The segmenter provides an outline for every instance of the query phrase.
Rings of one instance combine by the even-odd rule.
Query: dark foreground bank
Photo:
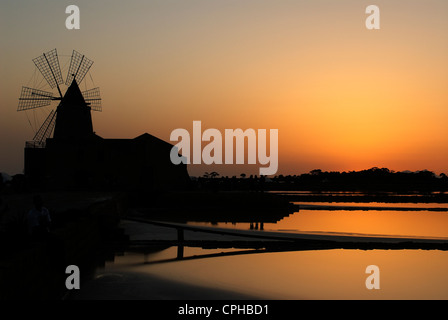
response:
[[[75,265],[83,269],[80,279],[87,278],[93,273],[95,266],[104,262],[113,252],[109,246],[113,241],[126,239],[118,225],[120,218],[123,214],[124,202],[120,195],[104,195],[55,193],[42,195],[51,215],[51,229],[49,233],[38,239],[30,238],[27,232],[26,216],[30,195],[17,195],[8,197],[4,200],[8,205],[8,210],[2,217],[2,227],[0,247],[2,253],[0,257],[0,299],[61,299],[66,293],[65,280],[68,276],[65,269],[70,265]]]

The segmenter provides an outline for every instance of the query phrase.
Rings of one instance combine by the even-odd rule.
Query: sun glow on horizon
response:
[[[19,10],[13,2],[1,3],[3,54],[0,58],[3,71],[8,77],[1,79],[2,131],[0,141],[2,146],[19,145],[12,154],[2,158],[0,170],[20,172],[23,143],[28,135],[26,119],[15,113],[18,94],[33,68],[31,59],[44,51],[57,47],[61,54],[69,54],[73,48],[79,50],[95,61],[93,68],[95,84],[100,87],[103,100],[103,113],[94,115],[94,131],[106,138],[132,138],[147,132],[169,142],[170,133],[177,128],[191,129],[192,122],[199,120],[208,128],[227,129],[279,129],[279,174],[299,174],[315,169],[341,171],[385,167],[398,171],[427,169],[438,173],[447,172],[448,154],[448,128],[445,123],[448,116],[448,95],[445,90],[448,79],[448,45],[446,34],[448,23],[443,13],[448,10],[448,3],[441,1],[377,1],[382,17],[381,30],[367,30],[364,25],[366,5],[352,0],[333,1],[321,0],[311,3],[307,1],[204,1],[133,1],[134,6],[123,5],[116,0],[108,1],[110,10],[104,11],[100,4],[81,1],[77,4],[81,9],[81,30],[69,32],[64,26],[51,28],[53,22],[45,20],[45,39],[30,13],[13,17],[8,14]],[[223,174],[239,175],[241,170],[255,171],[258,166],[236,167],[218,167]],[[190,171],[194,176],[211,169],[206,166],[190,166]]]

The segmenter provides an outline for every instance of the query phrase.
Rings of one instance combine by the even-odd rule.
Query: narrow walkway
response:
[[[237,230],[213,227],[191,226],[186,224],[178,223],[155,221],[139,217],[127,217],[127,227],[133,227],[131,243],[149,244],[151,242],[159,244],[208,247],[223,248],[233,247],[246,248],[257,248],[269,246],[285,246],[289,248],[295,246],[299,249],[329,249],[334,248],[367,249],[429,249],[448,250],[448,238],[422,238],[396,237],[350,234],[312,233],[294,233],[247,230]],[[138,233],[138,225],[128,224],[132,222],[151,225],[151,231],[145,228],[146,232]]]

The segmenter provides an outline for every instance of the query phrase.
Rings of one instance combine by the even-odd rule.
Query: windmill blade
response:
[[[45,142],[46,139],[50,137],[53,131],[55,124],[56,116],[55,118],[56,112],[52,110],[38,131],[35,135],[33,139],[33,141],[41,143]]]
[[[91,110],[96,111],[102,111],[101,100],[99,87],[82,92],[82,94],[86,102],[91,108]]]
[[[55,99],[53,93],[27,87],[22,87],[21,96],[20,94],[18,109],[17,111],[21,111],[26,110],[33,109],[45,106],[50,105],[51,101]]]
[[[85,57],[85,56],[74,50],[73,51],[69,69],[66,80],[66,86],[70,86],[74,79],[75,79],[78,84],[82,81],[92,65],[93,61]]]
[[[62,84],[63,82],[59,61],[56,48],[32,60],[41,73],[51,88],[57,87],[59,91],[59,84]]]

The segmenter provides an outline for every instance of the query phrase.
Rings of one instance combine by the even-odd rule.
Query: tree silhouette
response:
[[[211,178],[215,178],[219,176],[220,174],[218,172],[214,171],[209,174],[209,175]]]

